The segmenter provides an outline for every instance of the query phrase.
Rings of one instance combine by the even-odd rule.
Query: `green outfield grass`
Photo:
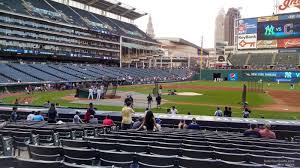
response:
[[[184,85],[207,86],[222,86],[242,89],[243,82],[225,82],[217,83],[209,81],[195,81],[193,82],[187,82],[173,83],[170,85],[179,86],[182,88],[177,90],[177,92],[194,92],[204,94],[201,96],[163,96],[163,99],[167,100],[167,103],[162,106],[162,109],[152,109],[155,112],[165,113],[167,108],[175,105],[181,114],[186,114],[190,112],[195,115],[213,115],[217,106],[223,107],[226,106],[231,106],[233,109],[233,117],[241,117],[242,115],[240,101],[241,103],[241,91],[212,90],[196,89],[184,89]],[[47,101],[58,103],[62,106],[70,107],[87,108],[87,104],[75,104],[61,98],[62,97],[75,94],[75,90],[70,90],[66,91],[58,91],[42,93],[36,93],[29,95],[23,94],[19,96],[13,96],[2,99],[2,103],[12,103],[17,98],[32,97],[32,105],[43,105]],[[251,115],[252,118],[261,118],[261,117],[273,119],[300,119],[300,108],[299,113],[293,112],[278,112],[255,110],[254,109]],[[251,107],[263,106],[264,104],[273,103],[272,97],[262,93],[248,93],[247,100]],[[146,94],[151,93],[154,85],[139,85],[137,86],[123,86],[118,88],[118,90],[125,91],[133,91]],[[279,84],[275,83],[265,84],[265,89],[290,90],[289,85],[285,83]],[[113,111],[120,111],[122,107],[110,106],[96,105],[96,108],[100,110]],[[300,85],[297,83],[295,91],[300,91]],[[142,112],[145,110],[143,109],[135,109],[135,111]]]

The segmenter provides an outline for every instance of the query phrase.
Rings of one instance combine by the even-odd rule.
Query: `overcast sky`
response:
[[[274,7],[274,0],[119,0],[119,1],[151,14],[153,22],[156,37],[178,37],[183,38],[198,45],[201,45],[201,36],[204,35],[204,47],[213,47],[214,39],[214,33],[215,19],[220,9],[224,6],[225,12],[230,7],[242,7],[241,13],[243,18],[252,17],[265,16],[272,15]],[[148,16],[145,16],[136,20],[135,23],[141,29],[145,31],[148,20]]]

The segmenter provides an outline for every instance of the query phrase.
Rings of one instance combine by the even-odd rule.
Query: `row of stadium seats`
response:
[[[68,81],[72,82],[90,80],[96,80],[100,78],[106,77],[113,78],[117,78],[121,79],[129,76],[134,79],[149,78],[160,77],[161,80],[168,77],[173,77],[182,79],[187,77],[189,70],[187,69],[181,69],[169,71],[170,70],[152,69],[122,68],[122,69],[115,67],[103,67],[95,65],[90,65],[86,66],[62,64],[61,65],[51,64],[20,64],[10,63],[8,64],[0,64],[1,71],[0,74],[0,83],[18,82],[42,82],[49,81],[53,82],[64,81]]]
[[[93,165],[109,166],[113,165],[121,167],[128,167],[133,163],[137,162],[142,167],[200,167],[251,167],[296,167],[300,165],[299,154],[300,144],[277,140],[260,139],[244,137],[240,134],[228,132],[177,130],[164,128],[162,132],[149,132],[115,131],[104,132],[97,134],[80,137],[74,137],[73,140],[68,137],[60,136],[60,145],[56,146],[45,144],[38,145],[38,141],[28,145],[29,156],[33,159],[53,161],[58,160],[62,160],[69,163]],[[18,124],[14,125],[19,128],[23,128],[23,132],[29,130],[28,134],[39,134],[39,138],[43,139],[43,133],[35,132],[28,128],[29,125],[38,127],[39,123],[28,122],[24,125]],[[72,125],[75,127],[87,127],[87,125]],[[52,125],[56,127],[62,128],[68,125],[59,125],[61,126]],[[15,131],[13,125],[6,127]],[[16,137],[16,134],[6,136]]]

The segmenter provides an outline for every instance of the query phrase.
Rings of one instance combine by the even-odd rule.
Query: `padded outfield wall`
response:
[[[225,70],[221,69],[211,70],[206,69],[200,71],[202,72],[196,75],[194,79],[200,80],[198,79],[205,80],[213,80],[216,78],[220,78],[226,81],[257,81],[261,80],[269,82],[278,82],[276,81],[291,83],[296,83],[300,82],[300,71],[288,71],[268,70]],[[200,79],[200,74],[201,74],[201,78]]]

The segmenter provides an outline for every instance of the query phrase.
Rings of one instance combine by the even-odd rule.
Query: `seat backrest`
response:
[[[170,156],[156,155],[152,155],[139,153],[138,155],[137,153],[137,157],[138,163],[141,163],[149,165],[161,166],[165,166],[174,165],[175,163],[176,157],[174,156]]]
[[[80,158],[84,159],[91,158],[97,158],[98,156],[98,152],[96,150],[92,149],[81,149],[75,148],[63,147],[63,153],[66,157],[67,156],[74,158]]]
[[[62,141],[61,139],[61,144],[63,147],[67,147],[80,148],[89,148],[89,142],[87,141],[73,140],[69,140],[63,139]]]
[[[163,155],[170,156],[181,155],[181,149],[175,148],[162,147],[154,146],[150,146],[150,153],[152,154]]]
[[[119,150],[127,152],[131,152],[142,153],[148,152],[147,148],[149,147],[145,145],[138,145],[130,144],[126,144],[120,143],[118,147],[119,147]]]
[[[182,158],[177,159],[179,160],[179,167],[188,168],[197,167],[201,168],[199,167],[212,168],[218,168],[220,166],[220,162],[216,160],[208,159],[198,159],[182,157]]]
[[[34,160],[18,159],[17,165],[19,166],[16,168],[40,168],[44,167],[51,168],[57,168],[61,167],[61,162],[59,161],[48,161]]]
[[[91,148],[101,150],[117,150],[117,145],[116,143],[102,142],[91,142],[90,140],[89,144]]]
[[[62,148],[57,146],[44,146],[30,145],[29,143],[28,147],[28,151],[29,153],[31,152],[42,155],[62,155]]]

